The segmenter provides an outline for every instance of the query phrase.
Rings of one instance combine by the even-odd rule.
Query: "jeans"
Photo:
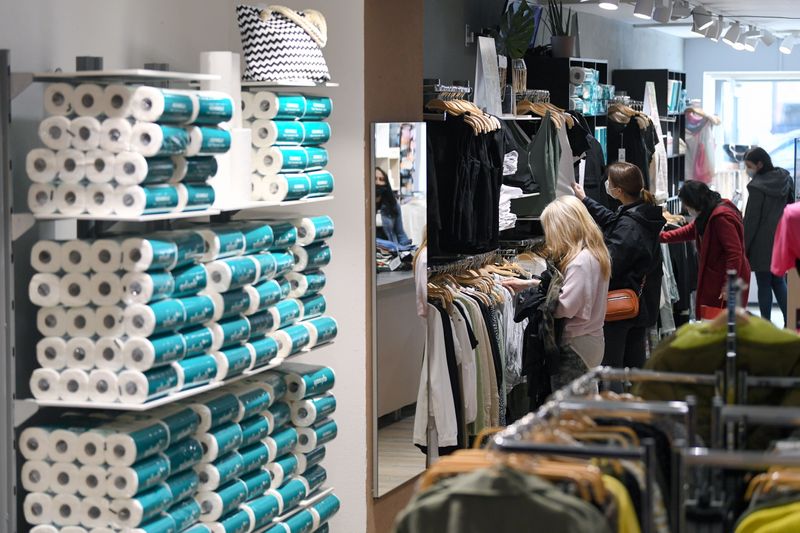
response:
[[[784,328],[787,323],[787,286],[785,278],[776,276],[769,272],[755,272],[758,288],[758,300],[761,317],[767,320],[771,319],[773,296],[773,292],[784,318]]]
[[[403,225],[402,216],[400,212],[395,216],[381,210],[381,217],[382,227],[386,235],[388,240],[403,246],[411,244],[411,239],[406,235]]]
[[[605,349],[602,365],[617,368],[642,368],[646,361],[646,328],[632,326],[631,321],[607,322],[604,327]],[[619,393],[623,392],[622,381],[611,382],[610,389]]]

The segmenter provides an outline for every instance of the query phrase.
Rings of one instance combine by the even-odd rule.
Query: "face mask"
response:
[[[699,212],[694,209],[687,207],[687,211],[690,217],[695,218],[698,216]]]
[[[610,183],[608,180],[605,182],[605,186],[606,192],[608,195],[613,197],[613,195],[611,191],[612,189],[610,185]]]
[[[753,169],[748,168],[746,171],[747,175],[752,179],[755,175],[756,173],[757,172]]]

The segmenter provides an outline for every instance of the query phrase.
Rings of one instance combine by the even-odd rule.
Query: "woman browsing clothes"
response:
[[[375,185],[376,189],[375,200],[376,211],[380,213],[382,228],[385,233],[388,240],[400,246],[407,246],[411,244],[411,240],[407,235],[404,228],[400,205],[389,182],[388,176],[384,170],[379,167],[375,167]]]
[[[644,366],[646,358],[646,331],[657,323],[659,313],[662,277],[662,256],[658,237],[666,222],[651,193],[645,189],[642,173],[637,166],[624,162],[612,163],[608,168],[607,193],[623,204],[614,212],[587,196],[580,185],[573,185],[576,196],[582,201],[601,230],[611,258],[610,290],[631,289],[639,296],[639,314],[635,318],[605,323],[605,350],[603,365],[619,368]]]

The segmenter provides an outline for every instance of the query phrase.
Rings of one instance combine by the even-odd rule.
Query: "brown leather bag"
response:
[[[634,291],[630,289],[621,289],[619,290],[609,291],[607,309],[605,319],[606,322],[613,322],[625,320],[637,317],[639,313],[639,295]]]

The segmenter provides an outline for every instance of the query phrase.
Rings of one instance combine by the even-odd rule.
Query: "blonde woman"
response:
[[[610,257],[601,232],[580,200],[570,195],[558,198],[547,206],[542,215],[542,222],[551,260],[564,275],[563,287],[554,317],[566,320],[561,343],[572,348],[590,369],[600,365],[603,359],[605,343],[603,333],[611,268]],[[537,285],[539,280],[523,280],[511,279],[503,283],[516,292]]]

